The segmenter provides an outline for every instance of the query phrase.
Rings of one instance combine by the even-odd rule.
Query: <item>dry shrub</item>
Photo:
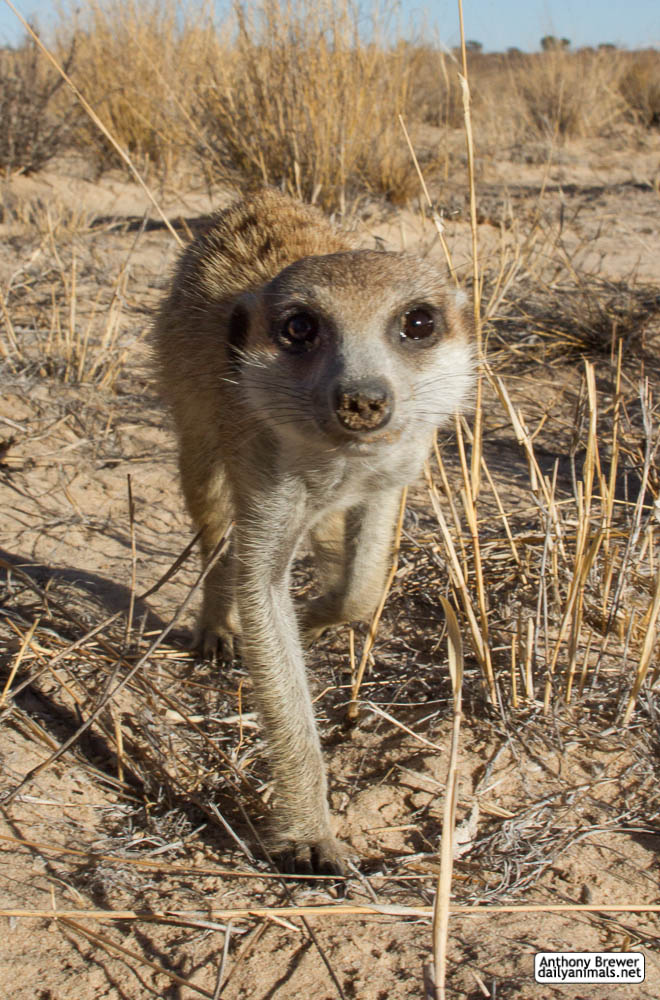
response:
[[[71,135],[71,118],[58,114],[54,106],[55,99],[63,84],[63,80],[45,60],[34,42],[29,38],[16,50],[7,48],[0,50],[0,166],[7,174],[18,171],[26,174],[40,169],[68,145]],[[74,57],[74,44],[63,55],[64,70],[71,70]]]
[[[542,53],[530,54],[514,51],[505,54],[474,52],[468,53],[472,116],[481,154],[495,155],[505,147],[518,147],[532,143],[560,142],[565,139],[611,134],[626,116],[626,104],[619,85],[624,66],[624,53],[584,50],[572,52],[557,46]],[[414,48],[413,107],[417,120],[449,130],[462,130],[464,113],[459,79],[460,55],[426,47]]]
[[[209,50],[217,46],[217,38],[202,10],[194,14],[174,0],[148,0],[144,4],[134,0],[91,0],[82,22],[74,29],[78,52],[74,80],[82,93],[120,144],[142,168],[155,167],[164,175],[191,146],[191,114],[204,65],[209,61]],[[85,120],[79,139],[84,148],[92,151],[99,169],[120,165],[116,152],[91,122]]]
[[[539,280],[521,283],[518,297],[509,308],[509,315],[503,325],[511,333],[533,338],[531,342],[536,344],[541,337],[547,357],[589,356],[597,358],[601,355],[615,356],[619,340],[623,341],[627,357],[644,357],[646,333],[652,324],[657,325],[660,314],[660,293],[656,288],[637,283],[634,274],[623,280],[608,279],[597,274],[566,268],[549,284]]]
[[[525,138],[558,139],[608,134],[622,120],[624,105],[618,87],[621,63],[616,53],[583,51],[572,53],[559,48],[543,52],[511,63],[511,93],[514,100],[518,99],[521,116],[520,127]]]
[[[647,128],[660,126],[660,52],[653,49],[626,55],[624,62],[625,67],[619,83],[620,92],[632,117]]]
[[[540,53],[528,54],[513,50],[505,54],[470,52],[468,58],[473,123],[479,138],[479,151],[493,155],[504,148],[539,142],[560,142],[565,139],[613,135],[627,118],[646,128],[660,124],[660,53],[654,50],[628,53],[617,49],[584,49],[573,52],[559,45]],[[463,129],[463,108],[459,79],[460,61],[456,53],[444,52],[430,46],[409,46],[410,58],[413,66],[412,103],[416,120],[450,130]]]
[[[370,42],[364,42],[358,12],[345,0],[328,0],[319,6],[308,0],[263,0],[257,4],[236,0],[233,10],[235,32],[232,43],[211,69],[212,84],[202,96],[205,138],[199,147],[203,164],[212,177],[280,185],[304,199],[331,207],[341,207],[360,190],[383,194],[397,203],[416,191],[417,182],[396,115],[408,111],[412,60],[406,46],[388,49],[378,41],[384,24],[374,15],[369,29]]]

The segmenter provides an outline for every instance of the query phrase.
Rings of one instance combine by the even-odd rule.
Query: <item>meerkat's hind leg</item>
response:
[[[211,568],[204,582],[203,600],[193,636],[193,648],[198,649],[205,658],[232,659],[235,653],[235,638],[240,635],[240,626],[235,594],[235,559],[231,542],[228,549],[219,557]],[[203,563],[207,563],[218,543],[223,537],[229,522],[226,518],[218,519],[214,526],[204,526],[202,537],[202,549]]]
[[[326,588],[331,589],[338,585],[343,575],[346,515],[344,509],[332,511],[325,515],[313,528],[311,532],[311,541],[318,571]]]
[[[323,587],[324,593],[331,593],[337,590],[341,585],[345,570],[346,514],[344,510],[335,510],[326,515],[315,525],[310,534],[315,564],[316,574]],[[303,623],[302,641],[308,646],[325,632],[334,622],[319,620],[318,624],[309,618],[309,606],[316,603],[319,599],[298,602],[298,611]]]
[[[376,609],[381,597],[390,558],[394,526],[402,491],[398,487],[382,490],[377,503],[365,502],[350,508],[344,515],[344,531],[341,547],[341,559],[337,562],[338,571],[323,595],[306,603],[300,610],[301,628],[305,643],[311,643],[330,626],[355,621],[368,621]]]

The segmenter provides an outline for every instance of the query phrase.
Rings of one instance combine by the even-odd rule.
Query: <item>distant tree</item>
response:
[[[571,44],[570,40],[566,38],[559,39],[553,35],[547,35],[542,38],[540,44],[543,51],[550,51],[569,48]]]
[[[483,44],[481,42],[474,40],[467,40],[465,44],[466,49],[468,52],[477,53],[481,52],[483,48]]]
[[[506,53],[509,56],[513,56],[513,57],[517,56],[522,55],[522,50],[517,47],[513,46],[507,48]]]
[[[615,51],[617,47],[614,43],[608,43],[599,43],[598,48],[601,51]]]

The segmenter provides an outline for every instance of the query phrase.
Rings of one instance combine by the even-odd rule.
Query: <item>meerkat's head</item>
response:
[[[298,260],[257,291],[239,298],[229,320],[227,350],[248,405],[265,417],[277,438],[302,438],[320,448],[342,446],[358,452],[384,446],[411,435],[426,438],[465,404],[473,386],[474,370],[471,321],[465,295],[448,288],[445,280],[432,265],[410,254],[373,251],[350,251]]]

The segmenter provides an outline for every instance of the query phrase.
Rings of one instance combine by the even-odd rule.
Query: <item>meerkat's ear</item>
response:
[[[243,358],[243,352],[247,343],[250,321],[250,313],[249,308],[251,296],[245,294],[234,305],[230,314],[228,322],[226,347],[231,368],[236,373],[241,369]]]
[[[473,302],[471,296],[461,289],[455,289],[450,292],[450,296],[452,301],[452,311],[459,330],[471,340],[474,336],[474,319]]]

